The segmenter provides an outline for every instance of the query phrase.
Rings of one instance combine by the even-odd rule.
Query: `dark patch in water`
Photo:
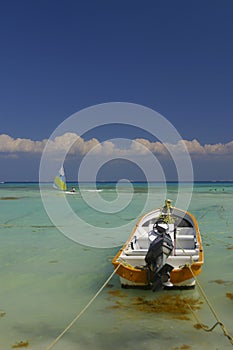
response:
[[[226,293],[226,297],[232,300],[233,300],[233,293]]]
[[[117,304],[110,306],[112,307],[108,307],[108,309],[121,309],[122,308],[122,304],[118,302],[115,303]]]
[[[0,317],[4,317],[6,314],[6,312],[2,311],[0,311]]]
[[[19,348],[28,347],[29,346],[29,342],[27,341],[21,341],[19,342],[18,342],[12,345],[12,348]]]
[[[48,262],[54,264],[59,262],[57,261],[59,260],[52,260]]]
[[[198,323],[194,325],[194,329],[195,328],[199,330],[204,328],[207,329],[208,329],[208,326],[203,324]]]
[[[188,306],[189,304],[193,310],[200,309],[200,305],[203,303],[199,299],[189,298],[183,298],[177,295],[173,296],[163,295],[159,299],[151,300],[146,300],[145,298],[139,297],[135,298],[134,304],[139,310],[148,312],[167,313],[172,314],[175,318],[182,319],[191,312]]]
[[[174,318],[176,319],[183,320],[187,321],[185,320],[189,320],[191,319],[187,316],[181,315],[179,316],[175,316]]]
[[[147,193],[148,191],[147,187],[146,189],[144,188],[139,188],[135,189],[134,187],[134,193]]]
[[[24,197],[0,197],[0,200],[17,200],[22,198],[26,198]]]
[[[187,345],[188,344],[184,344],[179,347],[172,348],[172,350],[184,350],[191,349],[191,346]]]
[[[45,226],[41,225],[33,225],[30,227],[35,228],[53,228],[57,226],[54,225],[43,225]]]
[[[196,299],[189,297],[182,297],[178,295],[162,295],[161,297],[151,300],[149,300],[144,297],[136,297],[124,304],[122,301],[117,300],[112,308],[117,309],[133,309],[139,311],[150,313],[161,313],[170,314],[173,318],[181,320],[189,320],[189,316],[191,312],[191,308],[194,311],[200,309],[203,303],[200,299]],[[115,297],[122,298],[127,295],[118,290],[113,291],[109,291],[108,293]]]
[[[125,293],[123,293],[119,290],[111,290],[107,292],[110,293],[108,294],[122,298],[127,296],[127,294]]]
[[[218,279],[210,281],[210,283],[214,283],[226,285],[227,284],[229,284],[229,281],[225,281],[221,279]]]
[[[233,250],[233,245],[229,246],[226,248],[229,250]]]

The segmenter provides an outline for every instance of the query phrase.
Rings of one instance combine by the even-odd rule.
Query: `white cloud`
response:
[[[143,139],[136,139],[136,140],[132,142],[132,149],[139,153],[139,154],[146,153],[146,149],[155,154],[160,154],[164,155],[167,154],[167,150],[165,146],[162,143],[158,142],[150,142],[149,140]],[[144,146],[140,148],[140,144]]]
[[[49,150],[52,152],[67,151],[71,154],[75,154],[86,155],[91,149],[94,154],[101,154],[117,156],[134,155],[134,156],[141,155],[143,156],[151,152],[157,155],[167,155],[168,153],[166,146],[174,152],[182,154],[185,148],[190,154],[195,156],[216,155],[233,155],[233,141],[225,144],[219,143],[202,145],[195,139],[191,141],[185,140],[180,140],[177,144],[173,145],[169,144],[165,145],[160,142],[151,142],[145,139],[136,139],[129,143],[128,147],[120,147],[110,140],[100,143],[96,138],[86,141],[81,137],[74,133],[65,133],[64,135],[58,136],[53,140],[34,141],[30,139],[23,139],[19,138],[15,139],[5,134],[0,135],[0,153],[16,154],[20,152],[31,153],[42,153],[47,141],[49,146]]]
[[[232,155],[233,153],[233,141],[230,142],[225,144],[220,143],[216,144],[207,144],[203,146],[196,140],[191,141],[183,140],[184,144],[186,145],[187,149],[192,156],[192,154],[201,155]]]
[[[79,153],[80,155],[84,155],[94,147],[98,145],[99,144],[98,140],[93,138],[93,139],[86,141],[75,133],[65,133],[64,135],[58,136],[53,140],[49,140],[48,143],[49,146],[47,151],[56,152],[63,151],[67,151],[71,154]]]
[[[42,152],[44,147],[46,143],[46,140],[38,141],[33,141],[29,139],[22,139],[20,138],[14,139],[8,135],[3,134],[1,135],[0,136],[0,152],[7,152],[11,153],[20,152],[31,152],[35,153]]]

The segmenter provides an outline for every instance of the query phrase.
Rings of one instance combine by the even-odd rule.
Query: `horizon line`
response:
[[[144,181],[140,180],[126,181],[107,180],[91,181],[79,181],[74,180],[70,181],[66,181],[67,184],[72,183],[89,183],[93,184],[98,183],[125,183],[127,184],[128,182],[133,183],[164,183],[164,181],[154,181],[156,180],[150,181]],[[189,181],[167,180],[169,181],[165,181],[165,183],[233,183],[233,180],[199,180]],[[0,185],[12,183],[31,183],[40,184],[38,183],[45,184],[49,184],[54,182],[52,181],[42,181],[44,182],[36,181],[0,181]]]

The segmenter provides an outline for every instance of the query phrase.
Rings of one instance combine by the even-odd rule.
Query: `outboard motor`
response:
[[[155,223],[153,230],[149,234],[149,238],[151,241],[145,260],[151,272],[152,279],[152,290],[154,291],[162,287],[163,283],[167,282],[170,276],[170,272],[173,268],[172,266],[166,263],[166,260],[171,253],[173,249],[173,245],[172,240],[170,236],[167,232],[169,228],[168,224],[162,221],[159,221]]]

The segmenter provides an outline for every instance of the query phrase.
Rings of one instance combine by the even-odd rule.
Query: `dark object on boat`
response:
[[[152,281],[152,291],[155,291],[160,289],[163,287],[171,288],[170,287],[171,283],[169,283],[170,276],[170,272],[173,270],[173,266],[170,265],[166,263],[165,266],[164,264],[160,270],[153,274]]]
[[[172,266],[166,263],[166,259],[171,253],[173,249],[173,244],[170,235],[166,233],[165,225],[162,223],[158,223],[156,225],[157,235],[156,232],[154,238],[152,242],[151,242],[147,253],[145,259],[150,272],[150,277],[152,284],[152,290],[154,291],[161,288],[163,284],[169,281],[170,276],[170,272],[173,268]]]

